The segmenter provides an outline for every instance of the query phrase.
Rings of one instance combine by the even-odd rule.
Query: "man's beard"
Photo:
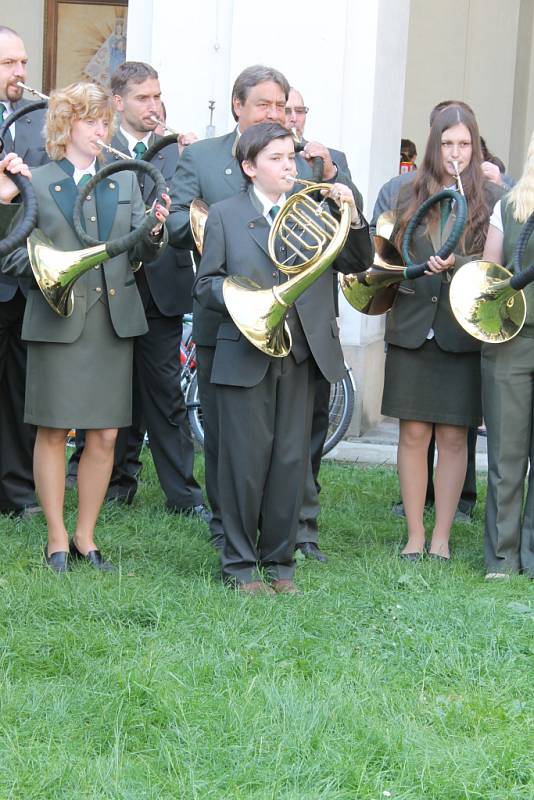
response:
[[[19,87],[12,83],[7,85],[6,90],[6,95],[7,99],[11,102],[15,102],[21,99],[23,94],[23,88]]]

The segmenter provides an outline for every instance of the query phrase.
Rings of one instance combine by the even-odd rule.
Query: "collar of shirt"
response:
[[[129,151],[131,155],[135,157],[135,153],[133,149],[138,142],[143,142],[148,149],[148,142],[152,133],[150,130],[142,139],[135,138],[128,132],[124,128],[120,127],[120,131],[123,136],[127,142]]]
[[[73,180],[77,186],[83,175],[88,174],[95,175],[95,170],[96,158],[87,168],[83,169],[79,169],[76,167],[74,167]]]
[[[282,207],[286,200],[286,195],[282,194],[274,204],[266,195],[261,192],[256,185],[253,188],[255,194],[259,202],[263,208],[263,215],[271,226],[272,224],[272,220],[270,216],[270,211],[274,205]]]

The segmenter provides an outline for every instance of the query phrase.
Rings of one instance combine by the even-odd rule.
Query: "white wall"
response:
[[[2,3],[0,23],[17,31],[24,41],[29,60],[27,75],[27,83],[38,90],[42,90],[43,48],[44,24],[44,0],[19,0],[8,2]]]
[[[524,129],[524,124],[514,118],[514,97],[521,9],[524,15],[532,5],[532,0],[452,0],[444,4],[438,0],[412,0],[411,5],[403,128],[403,136],[416,141],[420,159],[423,153],[428,131],[428,116],[431,109],[437,102],[447,99],[459,99],[471,104],[476,114],[480,129],[490,149],[508,165],[511,159],[515,128]],[[526,53],[530,52],[532,24],[527,31]],[[525,94],[520,101],[526,105],[527,98]]]

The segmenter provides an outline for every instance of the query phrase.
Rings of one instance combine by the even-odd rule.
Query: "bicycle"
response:
[[[192,315],[184,315],[184,330],[180,349],[181,369],[181,386],[187,407],[188,419],[193,435],[202,447],[204,439],[202,416],[202,410],[199,398],[196,370],[196,348],[192,338]],[[329,405],[329,425],[327,435],[323,449],[323,454],[330,452],[345,436],[352,418],[355,400],[355,384],[350,367],[346,367],[345,375],[341,380],[331,386]]]

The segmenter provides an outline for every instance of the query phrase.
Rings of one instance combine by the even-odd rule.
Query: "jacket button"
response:
[[[98,264],[94,266],[94,269],[98,270],[100,268],[100,264]]]
[[[86,200],[89,201],[92,199],[91,195],[87,195]]]
[[[101,287],[96,287],[96,289],[95,289],[97,293],[100,293],[102,291]]]
[[[60,192],[61,191],[61,187],[60,185],[56,185],[54,188],[54,189],[56,192]]]
[[[108,186],[110,189],[114,189],[115,187],[115,183],[111,182],[108,185]]]
[[[228,175],[232,174],[232,169],[230,168],[226,168],[225,170],[225,174]]]
[[[253,228],[255,227],[255,223],[253,222],[249,222],[248,226],[249,228]]]
[[[431,299],[432,304],[433,303],[437,303],[438,302],[438,298],[437,296],[433,296]]]
[[[109,290],[109,295],[114,296],[116,292],[117,291],[113,288]]]
[[[94,215],[90,217],[90,221],[92,222],[96,222],[96,215],[95,217]]]

